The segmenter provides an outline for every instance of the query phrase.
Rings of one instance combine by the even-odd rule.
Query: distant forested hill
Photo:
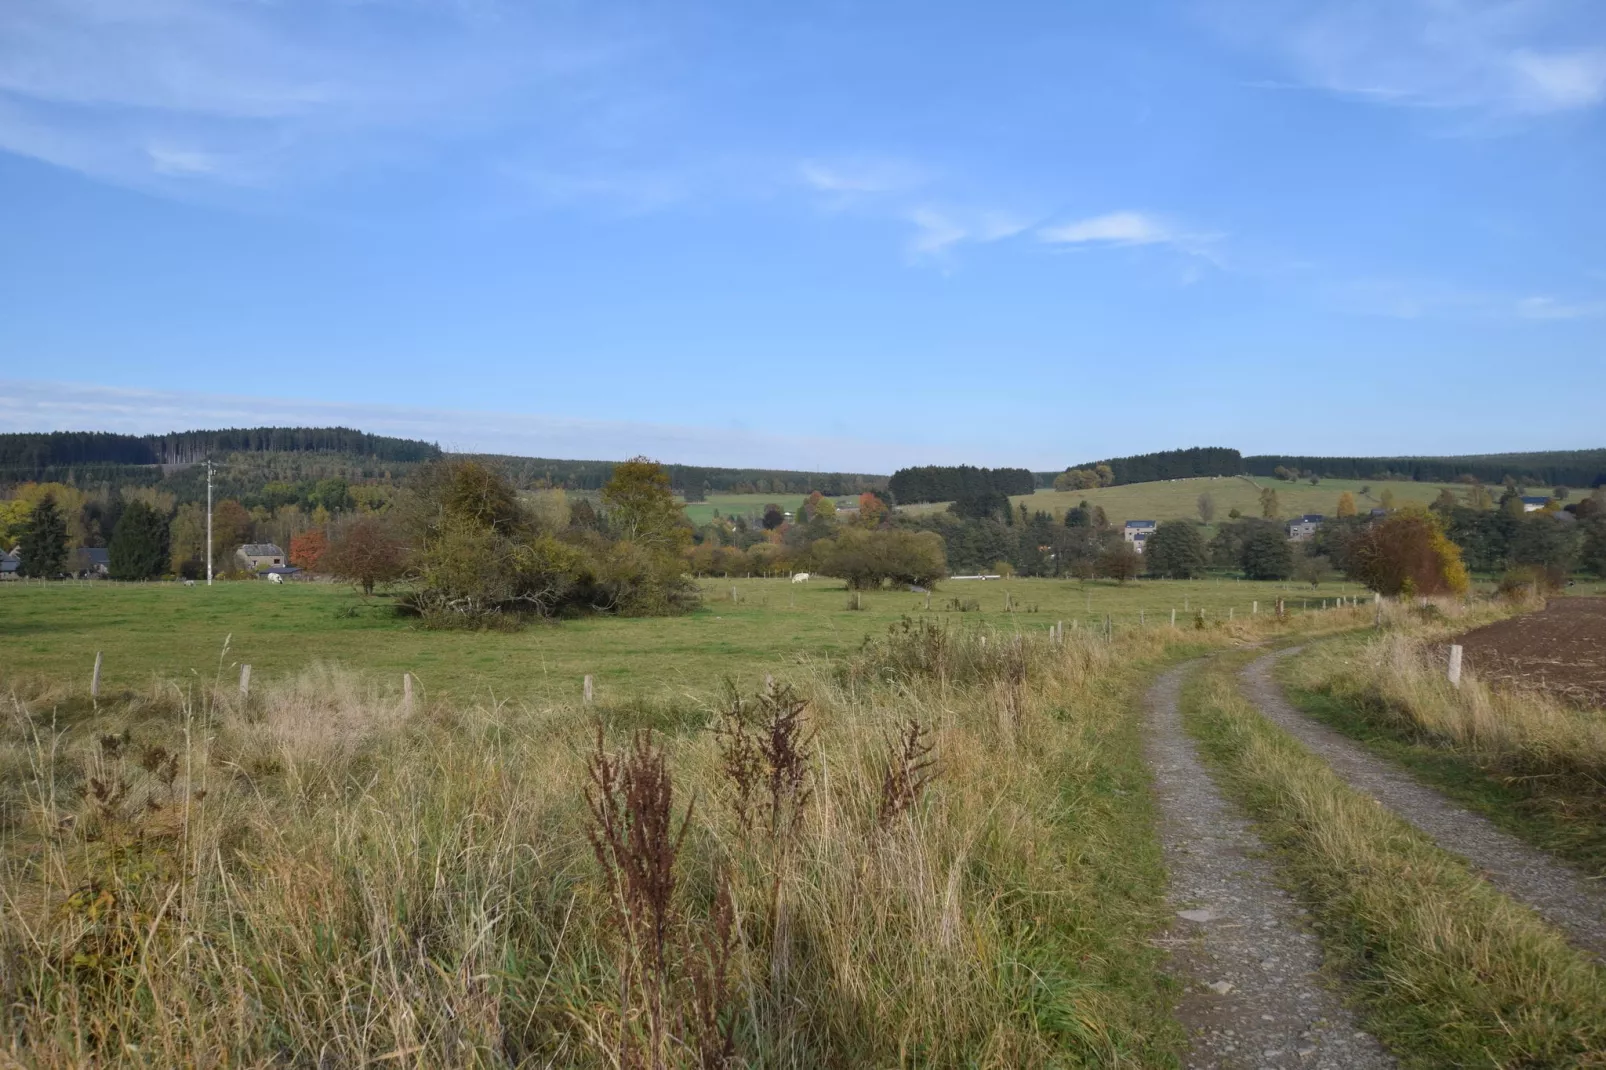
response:
[[[711,493],[807,494],[817,490],[826,495],[839,496],[886,489],[888,478],[884,475],[705,467],[666,463],[672,487],[692,501]],[[479,455],[485,460],[498,466],[522,489],[541,487],[560,487],[570,490],[597,490],[611,477],[614,461],[531,458],[497,455]]]
[[[1500,483],[1509,476],[1522,483],[1577,486],[1589,486],[1606,481],[1606,449],[1427,457],[1326,457],[1279,455],[1241,456],[1238,450],[1202,447],[1107,459],[1069,467],[1090,470],[1104,464],[1113,471],[1115,485],[1204,476],[1237,475],[1275,476],[1279,469],[1331,478],[1384,480],[1393,479],[1427,482],[1453,482],[1466,475],[1486,483]],[[1051,486],[1057,473],[1036,473],[1039,486]]]
[[[1425,482],[1451,482],[1467,475],[1486,483],[1500,483],[1509,476],[1523,483],[1575,486],[1592,486],[1606,481],[1606,449],[1432,457],[1339,457],[1253,456],[1244,458],[1245,470],[1251,475],[1272,476],[1278,467],[1335,478],[1368,479],[1396,478]]]
[[[156,435],[137,436],[98,432],[0,433],[0,478],[44,478],[54,471],[78,467],[127,466],[186,464],[234,453],[334,453],[391,462],[414,463],[442,456],[439,447],[427,442],[375,435],[347,428],[260,428],[190,431]]]

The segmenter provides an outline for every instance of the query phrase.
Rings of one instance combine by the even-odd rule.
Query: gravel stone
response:
[[[1177,1013],[1191,1040],[1185,1063],[1190,1070],[1226,1070],[1249,1066],[1327,1070],[1370,1070],[1395,1067],[1395,1061],[1371,1035],[1358,1029],[1354,1016],[1320,976],[1321,948],[1317,938],[1302,927],[1298,905],[1275,882],[1271,865],[1262,857],[1265,848],[1242,815],[1222,795],[1198,757],[1192,739],[1183,730],[1179,708],[1180,685],[1190,665],[1163,674],[1148,694],[1148,731],[1145,744],[1161,812],[1160,833],[1170,880],[1169,898],[1176,912],[1206,911],[1209,920],[1187,923],[1164,942],[1172,948],[1167,968],[1185,984]]]
[[[1574,946],[1606,961],[1606,887],[1599,887],[1563,861],[1510,835],[1481,815],[1464,808],[1414,778],[1409,772],[1369,752],[1364,746],[1302,714],[1289,703],[1271,674],[1278,658],[1295,655],[1301,648],[1296,647],[1255,660],[1241,672],[1243,690],[1264,716],[1300,740],[1355,789],[1369,795],[1453,853],[1465,858],[1486,880],[1507,895],[1528,905],[1563,933]]]

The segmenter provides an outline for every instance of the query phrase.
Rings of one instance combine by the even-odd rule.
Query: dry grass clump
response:
[[[1364,708],[1370,717],[1465,753],[1485,767],[1517,775],[1561,775],[1599,784],[1606,783],[1606,722],[1597,711],[1584,710],[1534,691],[1491,687],[1464,669],[1459,688],[1448,683],[1441,638],[1436,629],[1421,628],[1409,631],[1389,631],[1361,645],[1319,647],[1291,663],[1287,670],[1289,683]]]
[[[0,841],[0,1000],[7,1009],[9,1056],[31,1066],[240,1064],[533,1066],[1118,1065],[1164,1061],[1177,1043],[1147,935],[1164,914],[1132,704],[1143,677],[1138,664],[1176,639],[1157,630],[1117,638],[892,635],[871,645],[841,676],[819,672],[709,710],[403,704],[357,677],[323,668],[241,699],[225,690],[168,689],[168,705],[107,704],[65,721],[35,697],[14,700],[0,750],[11,803]]]
[[[1478,879],[1467,866],[1371,799],[1345,786],[1327,765],[1263,718],[1241,698],[1227,669],[1217,669],[1189,688],[1187,718],[1223,771],[1227,785],[1260,819],[1262,832],[1283,851],[1278,858],[1316,915],[1330,958],[1356,985],[1373,1031],[1396,1053],[1430,1066],[1602,1066],[1606,1043],[1606,976],[1529,911]]]

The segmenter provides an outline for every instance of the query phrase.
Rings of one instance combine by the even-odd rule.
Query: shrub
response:
[[[1357,534],[1349,548],[1349,575],[1373,590],[1388,595],[1417,595],[1428,596],[1465,593],[1469,583],[1459,548],[1445,536],[1439,517],[1425,509],[1413,506],[1404,508]]]
[[[820,572],[846,580],[850,588],[861,589],[879,586],[884,582],[911,584],[931,588],[948,572],[943,540],[934,532],[915,532],[897,529],[874,530],[851,528],[816,546]]]

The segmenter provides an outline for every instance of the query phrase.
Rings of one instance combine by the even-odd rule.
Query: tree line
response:
[[[962,465],[958,466],[926,466],[900,469],[891,476],[886,487],[898,504],[952,501],[1032,494],[1036,487],[1036,479],[1029,470],[1018,468],[990,469]]]
[[[1101,485],[1119,485],[1184,478],[1239,475],[1243,472],[1243,459],[1238,450],[1218,447],[1196,447],[1108,459],[1069,467],[1062,473],[1040,473],[1041,486],[1060,486],[1062,476],[1068,473],[1108,471],[1107,479],[1094,483],[1080,482],[1068,489],[1081,489]]]
[[[398,462],[421,462],[441,457],[439,446],[421,441],[376,435],[348,428],[256,428],[192,431],[140,436],[98,432],[0,433],[0,479],[38,478],[45,470],[84,466],[188,464],[236,452],[332,452]]]
[[[1437,457],[1313,457],[1278,455],[1242,456],[1237,450],[1215,447],[1199,447],[1108,459],[1071,466],[1061,472],[1036,473],[1037,485],[1065,490],[1196,477],[1251,475],[1289,479],[1287,473],[1337,479],[1396,479],[1429,482],[1475,481],[1498,484],[1510,479],[1521,483],[1589,487],[1606,482],[1606,449]]]
[[[1423,482],[1477,481],[1496,485],[1510,479],[1522,483],[1584,487],[1597,486],[1606,481],[1606,449],[1437,457],[1310,457],[1275,455],[1260,455],[1244,458],[1244,470],[1251,475],[1274,477],[1278,468],[1330,478],[1357,479],[1405,479]]]
[[[887,477],[867,474],[710,467],[675,464],[663,464],[672,489],[689,501],[701,501],[710,493],[743,494],[808,494],[816,491],[835,497],[886,488]],[[569,460],[488,455],[477,455],[472,458],[498,468],[521,490],[560,488],[573,491],[598,491],[612,478],[616,462],[596,460]]]

